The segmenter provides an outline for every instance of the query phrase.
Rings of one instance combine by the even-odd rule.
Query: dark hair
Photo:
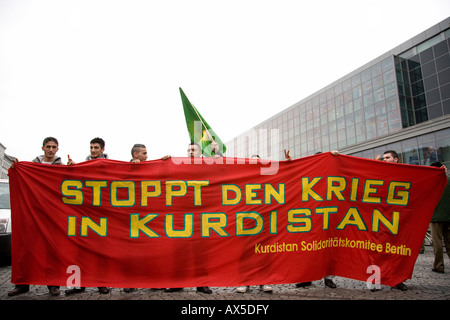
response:
[[[98,143],[100,146],[102,150],[105,146],[105,141],[101,138],[97,137],[93,139],[89,142],[91,143],[89,144]]]
[[[257,159],[261,159],[259,155],[257,154],[253,155],[252,154],[251,158],[255,158],[256,156]]]
[[[132,147],[131,152],[132,157],[134,152],[140,152],[138,151],[142,148],[146,148],[147,147],[143,144],[136,144]]]
[[[195,142],[190,142],[188,145],[188,146],[195,145],[199,147],[201,150],[201,148],[199,144]]]
[[[399,159],[399,157],[396,151],[392,150],[388,150],[383,153],[385,154],[389,153],[391,154],[393,158],[395,158]]]
[[[58,140],[56,138],[52,137],[48,137],[44,139],[43,142],[43,146],[46,146],[44,145],[51,141],[55,142],[57,145],[58,147],[59,145]]]
[[[442,163],[438,161],[436,162],[434,162],[429,165],[431,166],[438,167],[438,168],[442,167]]]

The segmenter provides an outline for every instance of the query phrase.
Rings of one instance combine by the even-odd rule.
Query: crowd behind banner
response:
[[[444,273],[443,251],[442,238],[446,248],[450,247],[450,191],[449,182],[447,178],[447,184],[432,216],[430,226],[433,242],[435,258],[432,272]],[[62,159],[56,155],[59,147],[58,140],[52,137],[48,137],[44,139],[42,147],[44,154],[36,157],[33,162],[45,164],[58,165],[62,165]],[[105,152],[105,141],[98,137],[90,140],[90,154],[86,157],[86,161],[98,159],[108,159],[108,155]],[[148,156],[145,144],[134,144],[131,150],[131,163],[138,163],[147,161]],[[195,143],[188,144],[187,157],[196,158],[202,157],[202,151],[200,146]],[[387,150],[384,155],[377,158],[386,162],[398,163],[399,159],[397,153],[393,150]],[[20,283],[15,285],[14,289],[8,293],[9,297],[24,293],[29,291],[29,284]],[[336,288],[336,284],[333,281],[334,275],[331,274],[324,277],[324,281],[325,285],[331,288]],[[55,284],[49,283],[48,288],[51,295],[60,295],[60,286]],[[85,287],[74,287],[66,289],[65,294],[71,294],[77,293],[85,291]],[[209,286],[199,286],[196,291],[209,294],[213,292]],[[261,283],[260,286],[262,291],[267,292],[272,292],[272,285]],[[106,286],[98,286],[99,293],[105,294],[110,292],[110,288]],[[244,284],[236,288],[236,292],[243,293],[248,290],[248,285]],[[392,286],[400,290],[407,290],[406,285],[402,282]],[[447,168],[437,161],[430,165],[441,168],[447,172]],[[292,161],[289,150],[285,150],[285,161]],[[311,281],[296,283],[297,287],[309,286]],[[179,287],[173,288],[165,288],[164,290],[168,292],[177,291],[183,289]],[[73,166],[77,164],[68,156],[67,166]],[[130,292],[136,290],[136,288],[124,288],[124,292]],[[335,150],[330,153],[338,158],[339,152]],[[220,157],[224,156],[220,152],[216,152],[214,157]],[[161,160],[167,160],[171,158],[170,156],[163,156]],[[211,148],[215,149],[216,147],[213,143]],[[253,158],[260,158],[256,154]],[[448,249],[446,254],[450,257]],[[15,170],[13,166],[10,170]]]

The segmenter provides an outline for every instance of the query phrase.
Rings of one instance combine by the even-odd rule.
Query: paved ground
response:
[[[450,300],[450,260],[445,255],[445,262],[446,274],[439,274],[431,271],[433,258],[432,247],[426,247],[425,253],[420,255],[416,262],[412,279],[405,282],[410,290],[400,291],[387,286],[381,286],[381,290],[373,292],[368,289],[365,282],[336,277],[335,282],[338,288],[332,289],[324,286],[323,280],[313,282],[311,286],[304,288],[296,288],[294,284],[273,285],[274,292],[270,294],[261,292],[258,286],[252,286],[246,294],[236,293],[235,288],[227,287],[212,287],[213,293],[209,294],[197,293],[195,288],[185,288],[180,292],[166,293],[161,290],[145,289],[139,289],[135,292],[127,293],[120,288],[113,288],[110,293],[105,295],[99,294],[97,288],[87,288],[84,293],[67,296],[64,292],[65,287],[62,287],[60,296],[49,296],[46,286],[31,286],[29,292],[15,297],[8,297],[7,292],[13,289],[10,279],[11,266],[0,266],[0,300],[95,300],[148,300],[165,301],[177,300],[192,301],[197,300],[206,301],[231,300],[236,301],[240,300],[253,301],[296,300],[435,300]]]

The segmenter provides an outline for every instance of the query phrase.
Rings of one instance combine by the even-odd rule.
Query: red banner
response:
[[[82,287],[102,286],[146,288],[226,286],[292,283],[318,280],[329,274],[365,281],[378,271],[380,284],[394,286],[412,276],[413,268],[434,209],[444,189],[447,177],[442,169],[390,163],[325,153],[292,161],[270,162],[233,158],[205,159],[175,158],[135,164],[110,160],[93,160],[71,166],[62,166],[20,162],[10,172],[12,219],[12,284],[66,285],[77,273]]]

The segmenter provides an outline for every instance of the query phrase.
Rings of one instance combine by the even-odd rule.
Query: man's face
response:
[[[146,161],[148,157],[147,153],[147,149],[145,148],[140,148],[138,152],[134,152],[133,154],[133,158],[136,159],[137,159],[142,162],[142,161]]]
[[[42,147],[42,151],[43,150],[46,157],[50,159],[54,158],[54,157],[56,153],[59,149],[57,145],[54,141],[49,141]]]
[[[97,158],[101,156],[103,154],[104,148],[102,149],[99,143],[91,143],[90,145],[90,149],[91,157],[93,158]]]
[[[201,151],[198,145],[189,145],[187,151],[188,158],[189,157],[201,157]]]
[[[383,161],[390,162],[398,163],[396,162],[398,162],[398,158],[393,158],[392,154],[391,153],[387,153],[383,155]]]

